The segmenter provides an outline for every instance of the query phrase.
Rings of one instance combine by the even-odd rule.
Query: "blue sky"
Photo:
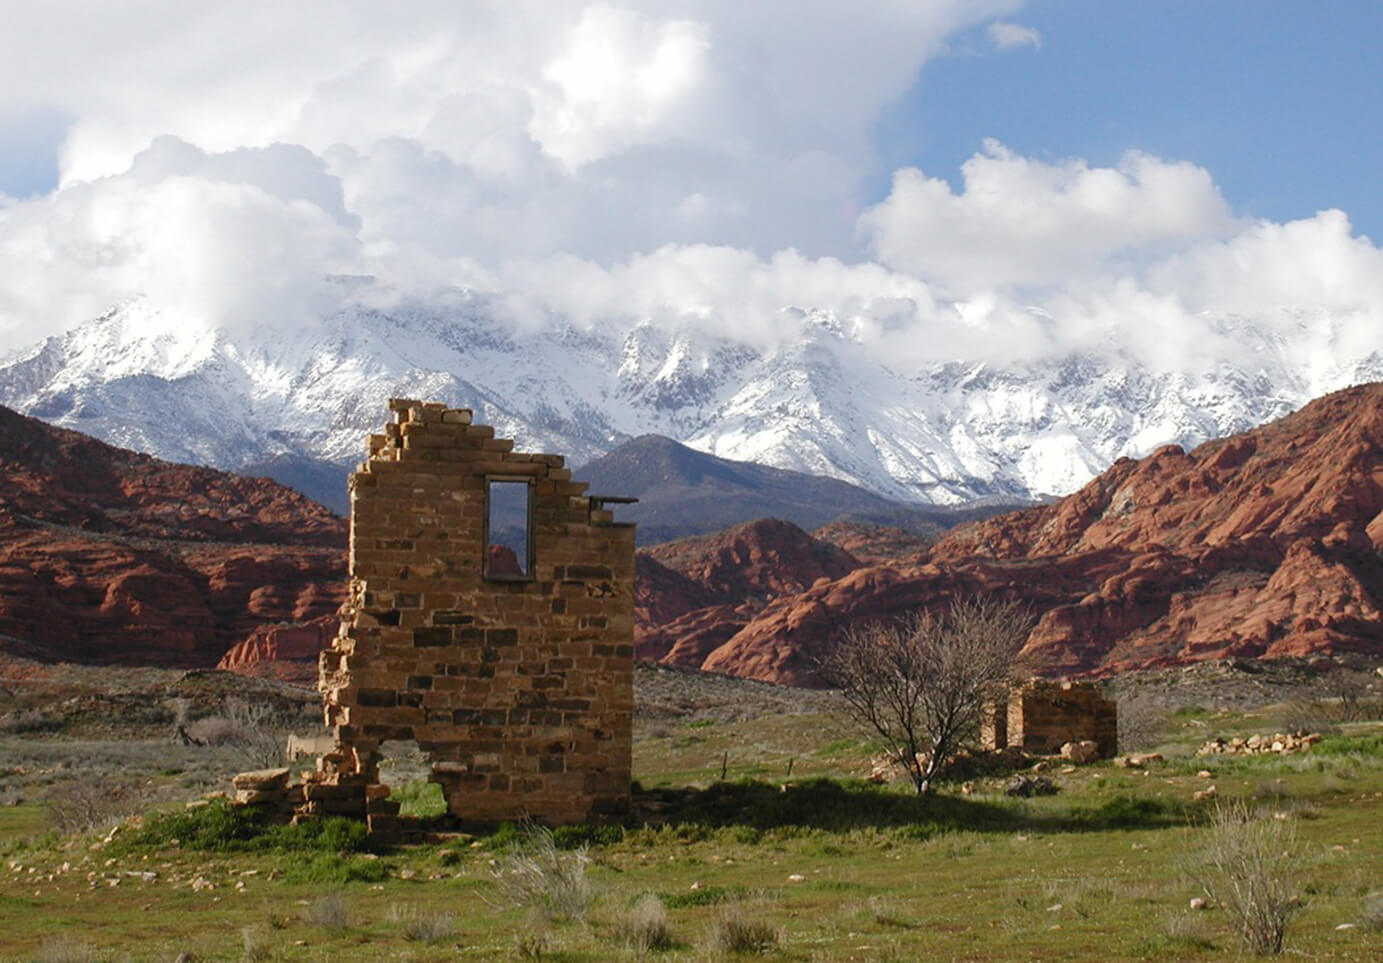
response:
[[[1383,162],[1383,3],[1353,0],[1310,3],[1270,0],[1040,0],[1024,7],[1012,18],[1038,31],[1041,45],[995,54],[980,25],[951,40],[952,52],[929,61],[906,96],[883,115],[877,128],[882,170],[864,189],[881,198],[892,169],[909,163],[954,182],[960,165],[986,136],[996,138],[1018,153],[1050,160],[1081,156],[1093,164],[1113,164],[1125,150],[1138,149],[1166,158],[1190,160],[1210,170],[1236,212],[1282,221],[1311,215],[1324,208],[1343,208],[1359,231],[1383,241],[1383,194],[1377,182]]]
[[[694,326],[766,346],[795,338],[813,310],[833,315],[860,340],[901,364],[1109,351],[1165,367],[1205,363],[1206,332],[1250,323],[1293,342],[1309,329],[1312,355],[1341,367],[1383,339],[1383,208],[1373,179],[1380,163],[1383,3],[1174,0],[415,0],[400,14],[369,0],[245,0],[233,5],[127,0],[117,4],[10,4],[0,42],[0,352],[18,350],[140,297],[169,325],[235,330],[315,324],[345,295],[322,279],[341,274],[373,277],[378,297],[429,297],[457,287],[486,293],[513,324]],[[1212,357],[1235,359],[1234,338],[1221,338]]]

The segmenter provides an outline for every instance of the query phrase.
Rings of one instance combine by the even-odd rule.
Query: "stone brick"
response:
[[[371,832],[388,839],[407,835],[378,781],[378,751],[384,741],[414,739],[428,756],[452,815],[470,823],[530,817],[549,823],[605,818],[628,812],[632,722],[633,532],[591,506],[584,483],[572,482],[561,455],[517,452],[490,427],[471,423],[471,412],[411,399],[391,400],[393,422],[367,440],[367,459],[352,477],[351,586],[340,635],[319,660],[319,687],[338,748],[295,785],[283,773],[235,783],[245,800],[298,820],[334,812],[369,819]],[[484,578],[488,477],[530,478],[532,569],[525,580]]]

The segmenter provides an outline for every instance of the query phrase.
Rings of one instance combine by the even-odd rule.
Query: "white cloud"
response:
[[[557,56],[546,65],[542,75],[552,86],[540,93],[531,129],[547,151],[570,167],[578,167],[632,145],[657,140],[660,126],[696,93],[708,74],[709,29],[706,24],[689,20],[655,22],[632,11],[605,5],[586,7]]]
[[[159,138],[122,175],[69,186],[46,197],[0,207],[0,307],[0,343],[19,346],[92,317],[131,296],[146,295],[173,324],[228,328],[278,323],[318,315],[325,305],[324,274],[360,269],[355,217],[344,209],[339,186],[320,160],[302,148],[283,146],[210,155],[174,138]]]
[[[1034,28],[1011,22],[997,21],[990,24],[987,29],[990,40],[997,50],[1010,50],[1023,47],[1031,47],[1038,51],[1041,47],[1042,39],[1039,31]]]
[[[329,305],[324,274],[369,273],[402,293],[465,286],[495,293],[519,324],[561,315],[589,324],[688,323],[770,345],[796,336],[810,308],[829,312],[887,359],[904,366],[929,359],[1034,357],[1087,349],[1127,353],[1171,367],[1234,354],[1230,315],[1256,319],[1297,342],[1304,317],[1332,316],[1327,338],[1341,353],[1371,351],[1383,319],[1383,254],[1335,211],[1281,225],[1236,217],[1205,168],[1132,151],[1112,167],[1023,157],[991,141],[964,164],[958,189],[931,171],[897,170],[889,196],[859,215],[859,183],[877,170],[871,146],[877,121],[951,37],[984,24],[996,48],[1040,44],[1038,33],[1008,20],[1022,0],[838,3],[777,0],[568,4],[528,0],[419,0],[403,18],[366,2],[285,4],[248,0],[231,8],[136,0],[73,12],[51,3],[14,10],[0,41],[0,115],[64,119],[63,186],[45,198],[0,200],[0,349],[21,347],[142,292],[176,322],[226,326],[300,324]]]
[[[1041,286],[1092,278],[1123,270],[1157,254],[1206,237],[1227,236],[1235,227],[1235,219],[1207,171],[1186,162],[1168,162],[1137,152],[1126,154],[1117,168],[1093,168],[1080,160],[1046,163],[1018,156],[992,141],[962,166],[964,189],[956,194],[946,182],[910,167],[896,172],[890,196],[863,214],[859,222],[876,255],[888,266],[931,279],[955,294],[988,287]]]

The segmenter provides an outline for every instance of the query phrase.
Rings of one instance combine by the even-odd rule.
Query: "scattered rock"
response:
[[[1236,738],[1228,740],[1221,737],[1216,737],[1206,741],[1197,752],[1197,756],[1222,755],[1289,754],[1309,751],[1321,738],[1320,734],[1300,730],[1292,733],[1277,733],[1269,735],[1253,734],[1246,739]]]
[[[1060,789],[1047,776],[1022,774],[1011,779],[1005,788],[1005,793],[1010,796],[1017,797],[1043,796],[1056,794]]]
[[[1061,746],[1060,755],[1065,759],[1078,764],[1084,764],[1094,761],[1100,757],[1098,744],[1090,739],[1072,742],[1066,742]]]

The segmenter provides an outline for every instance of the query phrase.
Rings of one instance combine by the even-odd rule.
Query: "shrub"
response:
[[[1357,756],[1365,758],[1383,758],[1383,732],[1350,736],[1338,735],[1327,735],[1311,750],[1315,755],[1335,757],[1350,756]]]
[[[48,790],[45,797],[48,821],[53,828],[63,833],[78,833],[107,827],[143,809],[148,801],[138,785],[87,781],[79,779],[57,783]]]
[[[243,952],[242,959],[247,963],[257,963],[269,959],[271,952],[269,937],[266,927],[262,925],[249,925],[241,928]]]
[[[581,919],[593,898],[592,887],[585,874],[589,858],[584,847],[573,850],[562,850],[557,845],[552,831],[544,827],[529,824],[520,831],[520,839],[509,851],[494,870],[494,878],[502,899],[510,904],[529,907],[546,920]]]
[[[223,715],[213,715],[196,720],[185,727],[186,735],[206,745],[233,747],[244,763],[251,768],[270,768],[284,763],[285,729],[282,721],[268,706],[249,703],[239,699],[226,699]],[[173,714],[176,719],[178,713],[176,708]]]
[[[315,851],[325,853],[351,853],[365,851],[369,845],[366,825],[361,821],[340,816],[306,820],[300,823],[270,826],[262,833],[263,848],[285,851]]]
[[[1295,843],[1294,833],[1289,822],[1256,816],[1242,802],[1218,806],[1213,813],[1209,830],[1210,837],[1203,854],[1202,885],[1208,897],[1223,907],[1233,920],[1246,947],[1256,955],[1276,955],[1282,952],[1287,923],[1303,907],[1291,877]]]
[[[1159,799],[1118,795],[1094,807],[1078,807],[1072,811],[1072,823],[1099,829],[1118,828],[1138,828],[1164,825],[1171,821],[1172,811],[1167,803]]]
[[[660,900],[666,908],[676,909],[690,907],[708,906],[743,899],[748,891],[742,887],[707,886],[696,889],[673,893],[659,893]]]
[[[646,894],[633,905],[628,916],[618,921],[616,929],[618,939],[622,944],[640,955],[653,951],[665,950],[671,948],[673,941],[664,904],[655,894]]]
[[[146,818],[144,825],[121,839],[121,846],[136,848],[162,848],[176,844],[192,849],[208,851],[225,851],[251,848],[250,844],[266,832],[263,815],[252,807],[234,807],[225,800],[213,800],[207,804],[177,811],[153,814]]]
[[[421,913],[417,908],[393,904],[390,911],[390,919],[401,926],[403,939],[412,942],[438,942],[451,938],[455,931],[454,917],[449,913]]]
[[[748,953],[765,954],[774,949],[779,941],[778,931],[758,913],[750,913],[744,903],[726,904],[713,923],[708,940],[709,948],[715,953]]]
[[[15,735],[30,733],[46,733],[60,731],[66,725],[61,717],[49,717],[40,707],[28,710],[18,709],[0,717],[0,734]]]
[[[263,814],[254,807],[231,805],[228,801],[220,799],[179,811],[153,814],[146,819],[143,827],[131,833],[121,844],[127,847],[162,848],[175,843],[192,850],[224,852],[243,851],[317,852],[327,854],[364,851],[368,844],[366,827],[361,821],[338,817],[307,820],[298,824],[268,825]]]
[[[624,836],[624,828],[617,824],[594,826],[585,823],[556,827],[552,832],[554,843],[558,848],[570,850],[585,848],[597,845],[608,845],[620,842]]]
[[[1359,921],[1360,925],[1367,929],[1377,931],[1383,931],[1383,892],[1370,894],[1365,900],[1362,913]]]
[[[389,878],[389,866],[380,860],[335,853],[325,853],[316,856],[308,862],[295,864],[283,875],[286,882],[302,882],[344,884],[353,882],[380,883]]]
[[[303,913],[308,922],[333,930],[345,929],[347,925],[347,914],[344,900],[340,893],[332,892],[320,897],[312,902]]]
[[[100,963],[102,957],[91,944],[67,935],[61,935],[44,942],[38,949],[33,958],[36,963]]]
[[[1164,932],[1169,942],[1184,947],[1198,949],[1213,949],[1214,945],[1209,936],[1208,929],[1203,919],[1191,912],[1181,912],[1167,917],[1164,926]]]

